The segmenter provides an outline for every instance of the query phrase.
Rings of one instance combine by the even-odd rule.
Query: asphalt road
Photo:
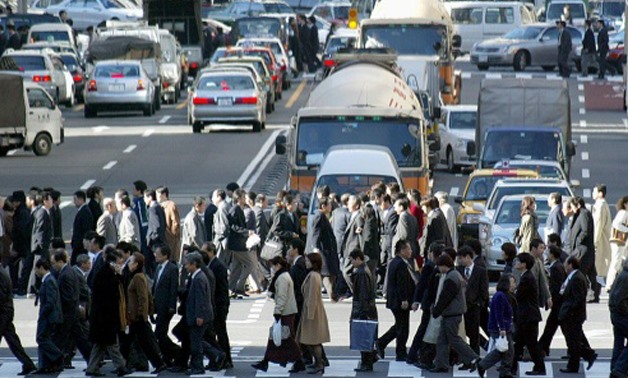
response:
[[[274,155],[273,142],[277,134],[290,132],[290,119],[305,102],[314,84],[311,80],[293,84],[267,122],[267,129],[257,134],[248,130],[214,129],[199,135],[191,133],[184,100],[178,104],[164,106],[154,117],[144,117],[138,114],[105,115],[96,119],[84,119],[81,105],[65,111],[66,141],[46,157],[36,157],[29,152],[17,151],[0,160],[0,193],[5,196],[16,189],[27,189],[32,186],[53,186],[63,193],[64,232],[66,239],[70,237],[72,220],[76,211],[70,200],[73,191],[93,184],[103,186],[107,195],[119,188],[129,188],[134,180],[143,179],[150,186],[167,185],[182,214],[188,213],[193,195],[208,195],[211,190],[234,180],[246,188],[273,194],[281,186],[286,175],[285,160]],[[628,138],[625,111],[595,111],[587,109],[588,99],[598,95],[584,80],[573,77],[569,81],[577,155],[574,159],[572,178],[582,182],[575,192],[589,198],[592,186],[597,183],[607,183],[609,204],[628,193],[625,179],[628,175],[627,155],[624,151]],[[267,375],[254,372],[248,365],[250,361],[261,357],[272,315],[272,303],[262,296],[233,302],[229,326],[236,363],[236,369],[216,375],[246,377],[289,377],[286,369],[271,369]],[[357,362],[357,354],[348,350],[348,331],[349,303],[334,304],[326,303],[333,341],[326,346],[333,364],[324,375],[335,377],[355,377],[353,370]],[[605,296],[602,303],[588,306],[588,320],[584,328],[592,346],[600,352],[602,357],[592,370],[579,375],[589,378],[607,376],[612,336]],[[460,62],[457,68],[463,70],[462,104],[476,104],[481,80],[517,76],[510,68],[479,72],[470,63]],[[16,301],[16,325],[23,342],[32,356],[36,356],[35,343],[36,312],[30,299]],[[464,174],[451,174],[438,169],[434,177],[434,190],[445,190],[452,195],[461,194],[467,180]],[[377,364],[375,376],[405,377],[436,376],[389,360]],[[0,345],[0,357],[5,362],[0,368],[0,378],[14,376],[19,368],[3,341]],[[559,377],[558,368],[564,365],[559,360],[565,346],[563,336],[556,336],[549,376]],[[378,304],[382,331],[392,324],[392,317],[382,304]],[[542,77],[552,81],[554,75],[538,70],[529,70],[520,78]],[[63,372],[64,377],[83,376],[78,368],[72,372]],[[418,323],[419,313],[412,315],[412,334]],[[471,376],[457,371],[455,377]],[[492,370],[488,377],[497,377]],[[389,347],[388,354],[393,355],[393,349]]]

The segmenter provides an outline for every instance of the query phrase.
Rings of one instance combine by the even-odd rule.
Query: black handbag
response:
[[[283,252],[283,242],[279,238],[275,237],[271,237],[265,241],[264,245],[260,253],[261,258],[268,261],[272,259],[277,256],[281,256]]]

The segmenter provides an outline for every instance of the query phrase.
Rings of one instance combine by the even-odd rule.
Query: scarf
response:
[[[281,274],[287,273],[290,271],[286,268],[282,268],[274,274],[271,280],[268,290],[271,294],[271,298],[274,298],[276,281]]]

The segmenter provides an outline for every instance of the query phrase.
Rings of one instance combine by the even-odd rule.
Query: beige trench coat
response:
[[[311,271],[305,279],[302,286],[302,290],[304,301],[299,328],[297,332],[297,341],[306,345],[319,345],[330,341],[330,334],[327,317],[322,298],[321,289],[321,275],[317,272]]]
[[[181,232],[180,216],[176,204],[171,200],[166,200],[160,204],[164,210],[166,222],[165,233],[166,244],[170,247],[172,252],[171,258],[175,263],[180,261]]]
[[[609,207],[605,200],[601,199],[602,200],[597,200],[592,209],[592,213],[594,222],[594,232],[595,258],[595,266],[599,276],[605,276],[608,270],[611,258],[611,250],[610,241],[612,225],[612,220]]]
[[[530,246],[532,239],[541,239],[538,230],[538,218],[534,212],[529,212],[522,216],[521,224],[519,230],[519,234],[521,237],[521,244],[519,249],[519,253],[526,252],[530,252],[531,247]]]

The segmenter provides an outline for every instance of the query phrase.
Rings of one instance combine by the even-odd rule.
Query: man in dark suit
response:
[[[591,212],[585,207],[585,203],[583,197],[574,197],[569,200],[569,210],[572,214],[570,226],[569,239],[571,255],[577,257],[580,261],[580,270],[588,279],[590,287],[594,294],[594,299],[590,302],[595,303],[599,303],[599,298],[601,289],[601,285],[597,282],[597,273],[595,265],[594,228],[593,218]]]
[[[549,267],[549,289],[552,301],[552,307],[549,315],[547,319],[544,331],[539,341],[540,346],[546,356],[550,356],[550,348],[552,340],[559,325],[558,320],[558,316],[562,302],[562,296],[560,292],[561,287],[565,281],[566,275],[564,267],[560,259],[562,251],[558,246],[550,246],[549,249],[548,259]]]
[[[459,264],[459,270],[466,282],[466,289],[465,293],[467,308],[464,318],[466,333],[469,339],[469,344],[475,353],[479,355],[480,345],[480,316],[482,307],[485,307],[488,302],[489,294],[488,288],[489,284],[488,275],[488,271],[484,268],[474,264],[473,260],[474,254],[473,250],[468,246],[464,246],[459,249],[457,253]]]
[[[91,243],[91,249],[97,252],[92,264],[92,268],[87,276],[86,281],[89,288],[93,290],[95,278],[99,271],[106,265],[105,260],[105,256],[108,250],[112,249],[112,246],[105,246],[105,241],[104,237],[96,234],[94,234]]]
[[[156,265],[153,252],[156,248],[158,246],[165,244],[166,240],[165,236],[166,224],[165,212],[157,200],[157,194],[155,190],[151,189],[147,189],[144,194],[144,198],[147,208],[148,225],[146,233],[146,244],[148,248],[148,251],[145,255],[146,258],[145,271],[148,276],[154,278],[155,266]]]
[[[63,371],[63,353],[54,342],[55,334],[59,325],[64,322],[61,305],[59,289],[56,281],[50,271],[50,264],[47,260],[41,259],[36,264],[36,273],[42,280],[42,285],[38,296],[40,303],[39,316],[37,324],[37,334],[36,339],[38,346],[39,367],[36,373],[43,374],[58,372]]]
[[[226,265],[217,257],[217,251],[214,243],[208,242],[203,245],[201,250],[207,254],[210,259],[208,267],[214,274],[216,281],[214,301],[215,306],[214,311],[213,330],[216,335],[217,341],[222,351],[226,353],[226,357],[222,368],[233,368],[233,363],[231,358],[229,337],[226,324],[230,305],[230,301],[228,283],[228,273]]]
[[[609,50],[609,42],[608,31],[606,27],[603,19],[599,18],[597,22],[598,24],[598,34],[597,38],[598,56],[599,71],[598,78],[600,79],[604,79],[606,69],[611,68],[607,61],[607,57]]]
[[[79,322],[80,290],[80,278],[78,274],[68,263],[68,257],[65,250],[57,250],[53,253],[51,261],[58,281],[61,304],[61,308],[63,313],[63,322],[60,326],[55,336],[57,344],[65,356],[64,366],[71,367],[71,358],[72,354],[75,345],[88,363],[91,350],[91,345],[87,339],[87,334],[83,332]]]
[[[44,201],[50,200],[52,202],[52,206],[48,209],[51,220],[52,226],[52,238],[56,238],[63,239],[62,222],[62,216],[60,207],[60,199],[61,193],[53,188],[45,188],[42,194]]]
[[[227,249],[232,252],[232,262],[230,265],[230,274],[229,285],[232,292],[237,295],[248,296],[245,291],[246,281],[252,272],[253,266],[253,259],[251,254],[256,252],[250,251],[246,246],[247,238],[254,232],[247,227],[245,215],[243,209],[245,203],[246,195],[245,191],[241,189],[237,189],[233,192],[232,201],[232,205],[229,211],[229,224],[230,228]]]
[[[386,264],[393,257],[392,248],[393,244],[392,243],[393,238],[396,233],[397,223],[398,225],[399,216],[393,207],[390,196],[386,194],[383,196],[381,208],[382,212],[383,231],[382,238],[382,257],[379,259]]]
[[[359,211],[361,204],[360,198],[355,195],[351,195],[348,200],[348,209],[351,215],[344,234],[343,237],[342,248],[340,251],[340,256],[344,259],[341,266],[343,279],[338,281],[336,295],[339,297],[347,297],[351,295],[351,283],[350,274],[353,269],[348,257],[350,253],[355,249],[360,249],[360,235],[362,231],[363,222],[360,216],[360,211]]]
[[[526,375],[545,375],[546,371],[542,352],[538,342],[538,329],[539,323],[542,319],[539,307],[538,285],[537,280],[530,270],[535,263],[535,258],[529,253],[520,253],[517,258],[515,268],[521,272],[521,276],[516,289],[517,309],[515,344],[514,362],[512,368],[513,375],[517,374],[517,361],[522,358],[524,345],[526,346],[534,363],[533,370],[526,372]]]
[[[304,281],[308,273],[307,267],[306,267],[304,255],[305,247],[301,240],[295,239],[290,243],[290,247],[288,251],[287,258],[288,262],[291,264],[290,273],[294,286],[295,300],[296,300],[298,312],[295,317],[295,328],[297,328],[300,321],[304,298],[301,288]]]
[[[260,245],[256,250],[258,258],[258,268],[265,280],[262,290],[266,287],[271,280],[271,274],[270,269],[266,261],[260,258],[261,249],[268,235],[270,228],[269,220],[264,211],[267,207],[267,200],[265,194],[258,194],[255,199],[255,204],[252,209],[255,217],[255,233],[259,236],[261,241]]]
[[[203,215],[204,219],[205,234],[208,240],[211,240],[213,237],[213,230],[214,216],[218,209],[211,201],[207,201],[207,206],[205,210]],[[210,197],[211,199],[211,194]]]
[[[447,247],[453,247],[452,237],[449,231],[449,228],[444,214],[440,208],[440,203],[436,197],[430,197],[423,201],[423,203],[428,211],[427,220],[427,232],[425,245],[428,249],[432,243],[437,242],[443,243]]]
[[[72,267],[76,275],[78,283],[79,300],[78,321],[79,333],[84,336],[87,341],[89,337],[89,321],[88,323],[90,304],[91,306],[91,289],[87,286],[86,275],[91,269],[91,259],[86,255],[82,255],[77,258],[77,264]],[[69,349],[71,353],[65,356],[65,366],[69,365],[75,353],[75,345],[74,340],[70,340],[71,345]]]
[[[549,196],[547,200],[548,204],[551,209],[546,222],[545,228],[545,232],[546,244],[548,241],[547,239],[549,235],[554,234],[561,236],[563,230],[564,224],[564,215],[562,211],[562,198],[561,194],[557,192],[552,192]]]
[[[389,330],[377,340],[376,347],[378,355],[383,359],[385,356],[385,347],[394,339],[396,339],[396,361],[405,361],[407,357],[406,343],[408,338],[409,330],[409,320],[410,308],[412,303],[415,285],[411,273],[411,268],[408,261],[412,256],[413,252],[409,242],[405,240],[399,240],[395,246],[395,258],[389,263],[387,290],[386,306],[393,314],[395,322]]]
[[[73,223],[73,230],[71,242],[72,251],[71,258],[71,263],[73,266],[76,262],[76,257],[80,254],[87,253],[83,245],[83,238],[88,231],[96,231],[93,228],[93,216],[86,203],[86,195],[84,191],[80,190],[74,193],[74,203],[78,210]]]
[[[559,31],[558,42],[558,61],[559,73],[561,77],[565,78],[569,78],[570,75],[569,58],[572,48],[572,40],[570,32],[566,28],[566,21],[557,21],[556,24]]]
[[[364,255],[368,257],[366,264],[373,277],[375,277],[377,272],[377,267],[379,263],[380,247],[380,222],[379,209],[370,202],[366,201],[367,197],[362,199],[362,207],[360,210],[360,215],[362,219],[362,228],[360,242],[360,248]]]
[[[40,193],[35,190],[31,190],[26,197],[26,206],[30,209],[31,213],[29,228],[30,230],[30,250],[23,260],[20,281],[20,287],[25,287],[27,292],[33,290],[32,285],[38,288],[40,283],[38,278],[34,277],[32,272],[34,263],[41,258],[48,258],[49,251],[52,232],[52,227],[49,215],[42,205],[43,199]]]
[[[14,191],[12,195],[13,204],[15,208],[15,211],[13,217],[13,232],[12,230],[13,249],[17,254],[18,258],[23,260],[23,264],[30,252],[30,241],[31,237],[30,228],[30,213],[26,205],[26,197],[24,192],[20,190],[21,191]],[[14,281],[16,293],[19,295],[26,295],[28,281],[23,279],[18,281]],[[17,267],[13,273],[17,278]],[[20,266],[16,262],[15,267]],[[30,274],[30,269],[27,273]]]
[[[7,47],[12,49],[17,50],[21,49],[22,44],[20,36],[17,32],[15,27],[16,26],[11,23],[7,25],[7,28],[9,36]]]
[[[336,240],[335,239],[333,229],[328,217],[331,212],[331,200],[327,197],[321,197],[318,203],[318,209],[311,221],[310,232],[307,239],[308,243],[307,251],[320,253],[323,258],[324,266],[321,272],[323,279],[323,284],[326,289],[328,294],[333,301],[337,300],[337,294],[335,291],[335,286],[337,279],[340,274],[340,263],[338,257]],[[296,291],[300,291],[300,286],[295,286],[295,295],[301,295]]]
[[[344,235],[351,217],[351,213],[348,208],[349,194],[346,193],[341,196],[341,206],[332,211],[331,221],[335,239],[337,244],[337,251],[342,251],[342,246],[344,239]]]
[[[586,301],[588,286],[586,278],[580,270],[580,261],[574,256],[570,256],[565,262],[565,270],[567,277],[560,289],[563,298],[558,317],[562,332],[565,337],[568,349],[569,360],[566,369],[561,368],[560,371],[566,373],[578,373],[580,364],[580,357],[584,358],[588,362],[587,371],[591,368],[598,355],[590,348],[583,331],[583,324],[586,319]]]
[[[175,358],[180,349],[168,336],[169,324],[176,312],[178,288],[178,270],[175,264],[170,261],[172,252],[169,246],[165,244],[156,248],[154,254],[157,267],[155,278],[152,288],[154,301],[156,320],[155,337],[156,337],[165,362],[169,366]]]
[[[101,204],[102,200],[104,199],[103,188],[98,186],[93,186],[88,188],[86,192],[87,197],[89,200],[87,204],[92,214],[93,220],[93,225],[92,229],[95,230],[97,229],[97,224],[98,220],[103,213],[103,210]]]
[[[394,247],[401,239],[409,242],[413,252],[412,257],[417,257],[420,253],[420,249],[418,243],[419,232],[417,219],[408,211],[409,207],[409,200],[402,198],[396,200],[394,207],[399,217],[395,235],[392,241]]]

